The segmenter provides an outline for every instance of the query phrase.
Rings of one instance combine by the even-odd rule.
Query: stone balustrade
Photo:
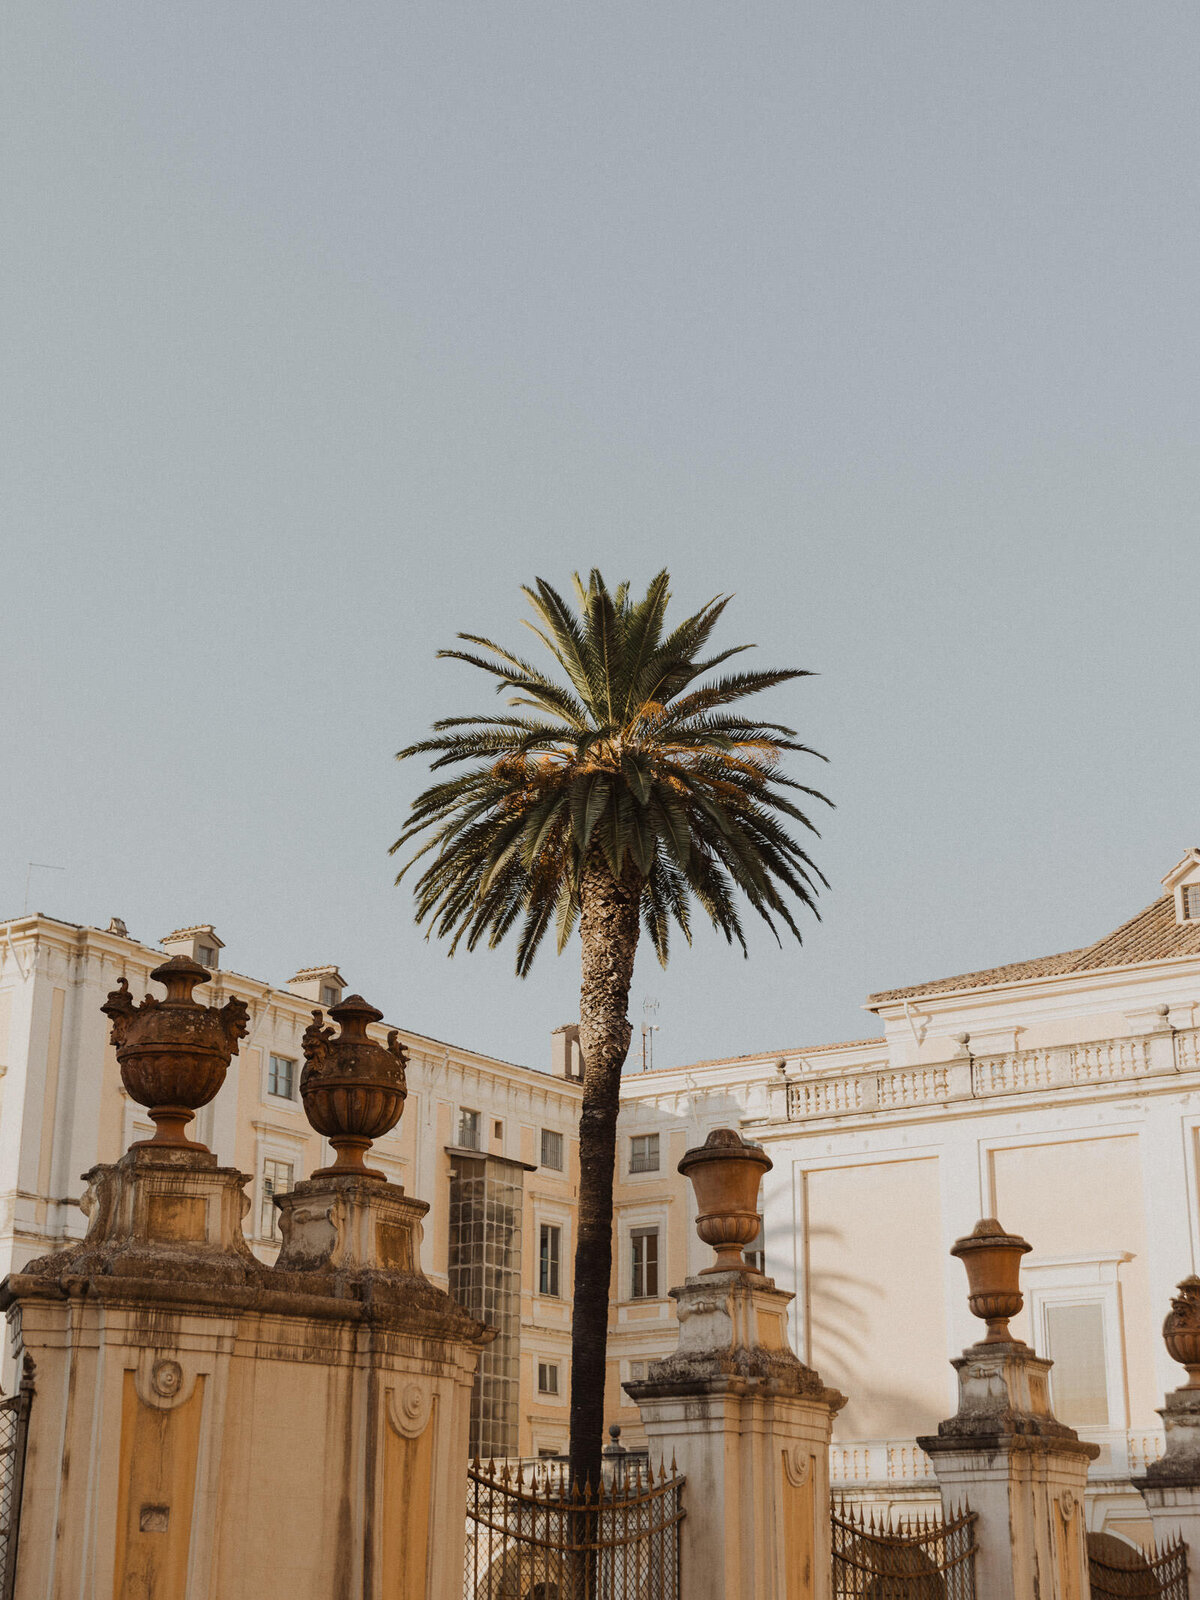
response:
[[[913,1438],[832,1443],[830,1450],[830,1483],[852,1496],[856,1490],[877,1490],[884,1486],[935,1487],[936,1481],[931,1460]],[[1098,1477],[1133,1477],[1144,1473],[1150,1465],[1162,1457],[1165,1447],[1165,1430],[1142,1429],[1125,1432],[1084,1430],[1084,1436],[1102,1446],[1093,1474]]]
[[[1045,1091],[1051,1089],[1136,1081],[1155,1076],[1200,1071],[1200,1028],[1105,1039],[1086,1043],[954,1058],[942,1063],[897,1068],[882,1060],[832,1073],[807,1075],[787,1083],[786,1119],[805,1120]]]

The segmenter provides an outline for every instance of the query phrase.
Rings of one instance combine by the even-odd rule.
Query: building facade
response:
[[[155,1131],[144,1110],[126,1095],[100,1006],[122,976],[135,997],[158,991],[149,974],[168,955],[189,955],[213,972],[196,998],[218,1006],[237,995],[250,1007],[249,1029],[222,1089],[189,1131],[227,1163],[252,1176],[245,1230],[255,1254],[270,1263],[279,1248],[278,1213],[271,1198],[330,1161],[333,1153],[305,1119],[300,1101],[301,1039],[315,1009],[340,1001],[347,985],[336,966],[305,968],[280,987],[227,969],[225,944],[209,924],[175,930],[154,947],[131,938],[117,919],[104,931],[36,915],[0,923],[0,1276],[83,1236],[82,1174]],[[406,1111],[397,1129],[373,1146],[371,1164],[431,1206],[424,1228],[421,1264],[429,1277],[502,1330],[485,1354],[476,1392],[471,1438],[479,1452],[510,1455],[563,1450],[567,1439],[570,1258],[578,1177],[578,1084],[398,1028],[409,1057]],[[389,1024],[370,1030],[383,1042]]]
[[[765,1147],[774,1164],[763,1185],[765,1270],[795,1296],[792,1322],[798,1353],[851,1399],[835,1424],[833,1475],[845,1491],[887,1505],[937,1500],[932,1470],[915,1442],[954,1410],[950,1361],[982,1331],[967,1310],[963,1270],[949,1246],[982,1216],[995,1216],[1034,1246],[1021,1271],[1027,1301],[1015,1332],[1055,1363],[1051,1378],[1055,1413],[1102,1447],[1089,1475],[1089,1525],[1139,1537],[1149,1532],[1146,1512],[1128,1481],[1163,1449],[1157,1407],[1184,1376],[1166,1355],[1159,1332],[1175,1283],[1197,1270],[1200,1224],[1200,850],[1191,850],[1163,881],[1163,894],[1121,927],[1085,949],[872,995],[866,1003],[881,1027],[874,1039],[702,1064],[632,1077],[622,1112],[609,1402],[630,1443],[639,1434],[636,1408],[620,1402],[620,1386],[675,1343],[666,1289],[698,1266],[687,1184],[674,1172],[679,1155],[717,1126],[732,1125]],[[651,1253],[660,1265],[647,1281]]]
[[[606,1415],[630,1446],[642,1441],[639,1416],[621,1388],[677,1343],[671,1287],[708,1264],[678,1159],[716,1127],[732,1126],[765,1147],[774,1164],[763,1185],[764,1233],[751,1249],[766,1272],[796,1296],[791,1323],[797,1353],[851,1399],[837,1421],[831,1470],[843,1491],[882,1505],[934,1504],[936,1483],[916,1440],[954,1410],[951,1359],[978,1337],[951,1244],[989,1214],[1031,1241],[1018,1334],[1053,1361],[1054,1410],[1102,1449],[1090,1472],[1089,1525],[1139,1537],[1146,1515],[1129,1482],[1163,1447],[1157,1408],[1180,1380],[1158,1334],[1174,1286],[1200,1259],[1200,850],[1191,850],[1163,881],[1163,894],[1115,931],[1083,949],[871,995],[875,1037],[626,1075],[620,1115]],[[254,1180],[246,1233],[263,1260],[278,1249],[273,1197],[330,1158],[299,1106],[300,1039],[315,1007],[337,1003],[346,984],[336,966],[304,969],[279,988],[225,969],[226,951],[210,925],[177,930],[156,949],[125,934],[28,916],[0,926],[0,1272],[81,1236],[80,1174],[153,1130],[123,1091],[100,1004],[121,975],[139,996],[163,954],[188,953],[214,971],[206,1000],[245,999],[251,1027],[219,1096],[200,1116],[196,1135]],[[431,1206],[421,1252],[426,1273],[499,1330],[477,1382],[472,1442],[484,1455],[554,1453],[566,1448],[580,1061],[577,1027],[554,1031],[548,1072],[501,1061],[399,1029],[409,1054],[409,1097],[400,1127],[374,1147],[372,1162]]]

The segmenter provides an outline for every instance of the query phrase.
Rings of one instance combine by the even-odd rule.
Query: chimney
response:
[[[551,1034],[552,1052],[552,1070],[555,1075],[574,1081],[583,1081],[583,1060],[579,1039],[579,1024],[570,1024],[555,1029]]]

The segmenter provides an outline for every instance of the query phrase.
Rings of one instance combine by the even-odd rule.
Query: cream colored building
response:
[[[1091,1472],[1090,1523],[1136,1534],[1146,1522],[1128,1479],[1162,1448],[1157,1406],[1179,1379],[1158,1334],[1175,1282],[1197,1269],[1200,1220],[1200,851],[1190,850],[1163,882],[1163,893],[1120,928],[1081,950],[875,994],[866,1002],[878,1030],[872,1038],[626,1075],[620,1124],[607,1417],[636,1445],[640,1419],[619,1388],[677,1342],[671,1287],[708,1264],[678,1159],[717,1126],[734,1126],[766,1147],[775,1165],[763,1188],[765,1271],[796,1295],[791,1322],[798,1354],[852,1399],[836,1422],[832,1470],[842,1489],[881,1502],[935,1502],[933,1475],[915,1441],[955,1409],[950,1358],[978,1336],[950,1244],[987,1214],[1031,1240],[1020,1334],[1053,1360],[1056,1410],[1103,1449]],[[431,1206],[422,1249],[426,1272],[503,1330],[478,1398],[477,1441],[531,1455],[566,1445],[579,1065],[576,1028],[554,1032],[549,1072],[535,1071],[400,1030],[410,1055],[409,1100],[399,1130],[376,1146],[374,1162]],[[82,1234],[79,1174],[150,1128],[122,1090],[100,1005],[121,974],[140,995],[162,953],[123,934],[27,916],[0,928],[0,1272]],[[226,952],[211,926],[192,926],[161,942],[215,967],[209,1001],[240,995],[251,1007],[250,1031],[222,1092],[199,1120],[198,1136],[255,1180],[246,1231],[263,1260],[276,1251],[270,1190],[309,1175],[329,1155],[304,1119],[297,1093],[303,1028],[346,985],[336,967],[304,969],[280,988],[225,970]],[[480,1215],[520,1220],[486,1241]]]
[[[1052,1376],[1056,1412],[1103,1448],[1090,1473],[1089,1516],[1094,1527],[1144,1533],[1149,1523],[1128,1479],[1162,1450],[1158,1405],[1184,1376],[1166,1355],[1159,1332],[1175,1283],[1197,1269],[1200,1210],[1200,850],[1190,850],[1164,880],[1161,895],[1122,926],[1084,949],[875,994],[866,1001],[880,1028],[876,1038],[693,1065],[631,1077],[622,1109],[610,1398],[630,1444],[638,1435],[637,1410],[618,1401],[619,1385],[675,1343],[666,1289],[703,1262],[691,1226],[689,1188],[673,1170],[680,1154],[718,1125],[733,1125],[765,1147],[775,1164],[764,1183],[765,1271],[797,1295],[792,1322],[798,1353],[852,1399],[835,1423],[834,1478],[845,1489],[880,1501],[935,1500],[932,1470],[914,1442],[954,1410],[950,1359],[981,1334],[966,1306],[965,1275],[949,1246],[982,1216],[995,1215],[1034,1245],[1021,1273],[1028,1300],[1016,1331],[1056,1363]],[[649,1294],[643,1269],[654,1231],[659,1265]]]
[[[214,972],[196,998],[217,1006],[236,994],[250,1006],[249,1032],[220,1092],[189,1130],[228,1164],[254,1176],[245,1230],[255,1254],[269,1263],[278,1250],[277,1211],[270,1198],[330,1160],[332,1153],[304,1118],[299,1096],[301,1040],[315,1007],[337,1004],[347,986],[336,966],[307,968],[278,986],[228,970],[226,946],[209,924],[175,930],[155,948],[128,936],[119,920],[103,931],[36,915],[0,923],[0,1276],[84,1235],[81,1174],[98,1162],[114,1162],[133,1139],[151,1136],[154,1126],[123,1090],[101,1003],[122,976],[135,997],[156,989],[148,975],[168,955],[189,954]],[[400,1127],[373,1147],[371,1163],[429,1205],[421,1262],[428,1276],[504,1329],[485,1354],[473,1426],[481,1450],[528,1454],[566,1448],[568,1407],[569,1279],[577,1173],[578,1084],[400,1029],[409,1057],[409,1095]],[[484,1268],[499,1255],[502,1269]]]

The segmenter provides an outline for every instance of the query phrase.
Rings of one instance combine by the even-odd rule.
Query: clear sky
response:
[[[536,1065],[577,1002],[577,948],[517,981],[510,951],[454,959],[422,940],[386,852],[421,777],[391,759],[436,716],[492,703],[483,678],[433,656],[460,629],[519,639],[520,582],[590,567],[640,584],[666,564],[681,606],[732,590],[724,638],[758,642],[757,661],[819,671],[771,706],[831,759],[818,780],[837,804],[815,850],[832,886],[800,949],[755,933],[748,963],[707,931],[664,972],[640,959],[630,1011],[657,996],[663,1063],[868,1035],[867,991],[1089,943],[1155,896],[1159,877],[1200,834],[1197,757],[1200,11],[1192,0],[961,0],[462,4],[457,0],[16,0],[0,49],[3,209],[0,916],[20,911],[29,860],[67,867],[34,874],[30,908],[102,926],[115,913],[150,942],[181,923],[214,921],[232,967],[274,981],[327,959],[400,1024]]]

